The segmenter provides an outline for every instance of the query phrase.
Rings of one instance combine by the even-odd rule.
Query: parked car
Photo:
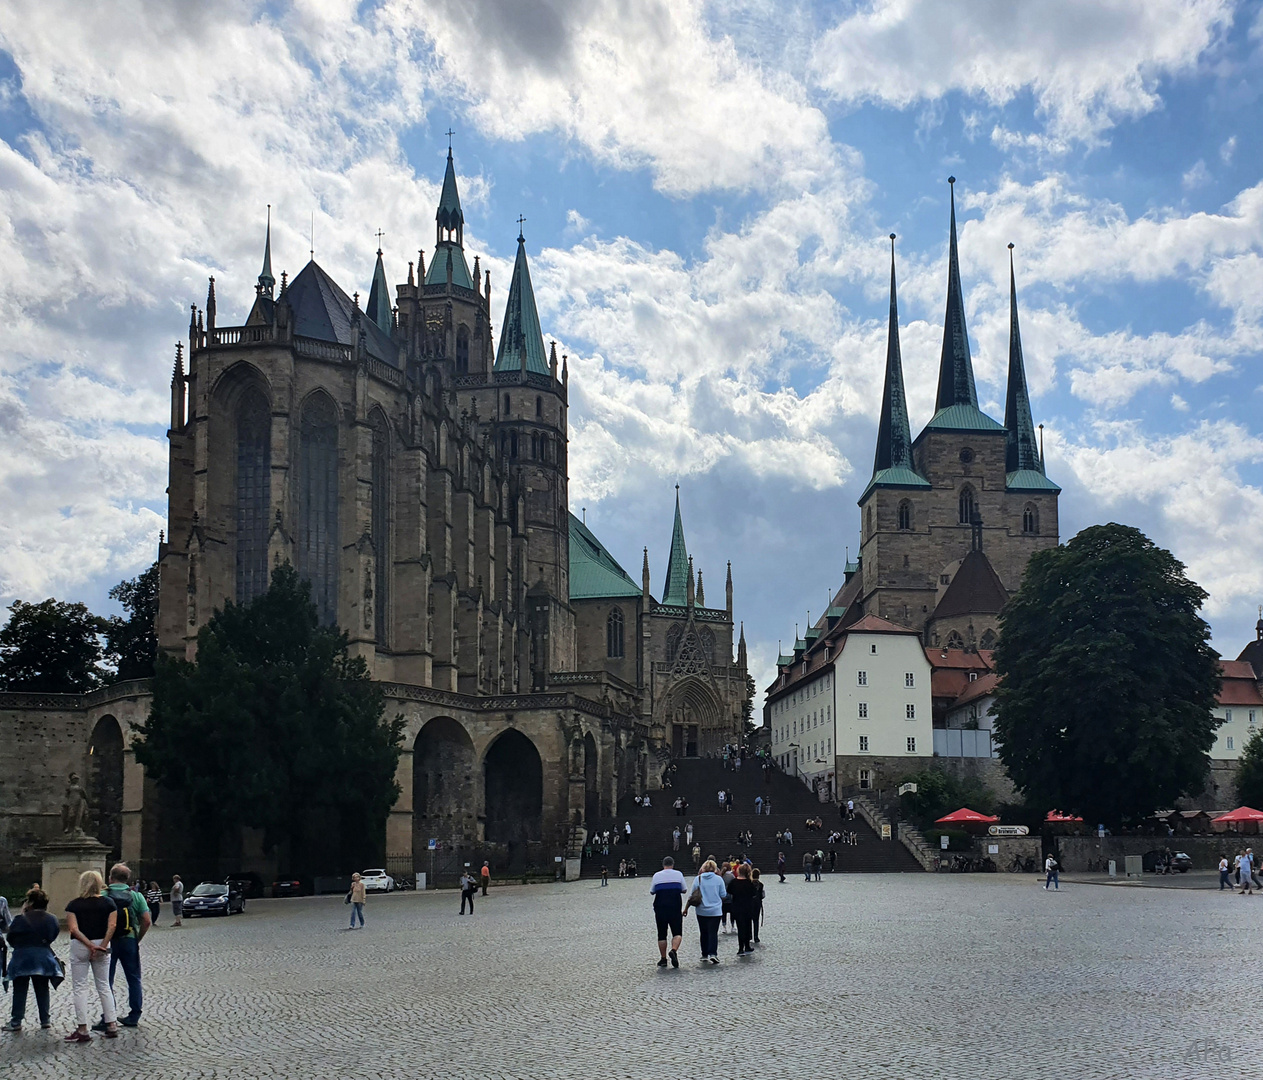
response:
[[[1191,857],[1187,853],[1181,852],[1175,852],[1171,860],[1171,869],[1184,873],[1191,869],[1193,864]]]
[[[272,893],[273,897],[279,897],[298,896],[303,895],[304,890],[302,881],[298,879],[283,879],[272,882]]]
[[[263,881],[261,875],[253,872],[239,872],[228,875],[228,879],[237,885],[245,899],[253,899],[262,898],[265,894]]]
[[[1152,850],[1142,855],[1142,868],[1145,872],[1164,873],[1179,872],[1183,873],[1192,868],[1192,859],[1187,853],[1183,852],[1170,853],[1165,850]]]
[[[242,913],[245,908],[245,899],[235,881],[230,883],[202,882],[185,898],[183,912],[186,917],[197,915],[230,915],[235,912]]]
[[[395,881],[383,868],[369,869],[361,872],[361,880],[367,892],[389,892],[395,889]]]

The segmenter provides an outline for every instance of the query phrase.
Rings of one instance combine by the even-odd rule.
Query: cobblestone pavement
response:
[[[246,915],[168,926],[169,911],[143,945],[147,1007],[140,1028],[81,1047],[61,1042],[72,1016],[69,982],[54,993],[54,1028],[0,1035],[0,1077],[245,1078],[249,1077],[652,1078],[668,1076],[976,1078],[1211,1077],[1258,1057],[1256,960],[1262,941],[1263,900],[1202,892],[1064,885],[1059,893],[1044,892],[1034,877],[840,875],[818,884],[771,879],[763,948],[750,960],[735,960],[736,936],[721,937],[721,966],[699,965],[695,922],[688,920],[680,971],[658,970],[646,880],[493,889],[472,917],[457,917],[458,897],[450,892],[371,897],[365,930],[345,931],[349,910],[339,897],[250,902]]]

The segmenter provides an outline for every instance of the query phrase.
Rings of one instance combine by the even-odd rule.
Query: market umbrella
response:
[[[999,822],[999,817],[979,813],[968,808],[962,808],[936,820],[935,824],[954,824],[977,823],[989,824]]]

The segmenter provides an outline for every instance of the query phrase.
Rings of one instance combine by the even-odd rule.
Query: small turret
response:
[[[185,380],[183,360],[183,343],[176,342],[176,354],[171,385],[171,431],[179,431],[183,429],[185,422],[185,397],[184,390]]]
[[[213,334],[215,329],[216,317],[215,278],[212,275],[209,279],[208,294],[205,311],[206,315],[206,326],[209,333]]]
[[[691,610],[695,604],[695,586],[693,560],[689,555],[687,563],[686,600],[686,606]]]
[[[705,607],[703,579],[702,571],[700,569],[697,571],[696,592],[696,602],[698,607]]]
[[[651,597],[651,580],[647,546],[643,550],[642,579],[642,599],[644,603],[645,610],[648,610]],[[1260,621],[1260,626],[1263,627],[1263,617]],[[1261,616],[1263,616],[1263,609],[1261,609]]]
[[[267,222],[265,238],[265,248],[262,267],[258,280],[257,287],[257,294],[272,298],[275,281],[272,273],[270,243],[270,204],[267,206]]]
[[[744,625],[742,621],[740,628],[740,633],[738,645],[737,664],[742,669],[747,669],[747,649],[746,640],[744,636]]]
[[[730,560],[727,565],[726,592],[726,614],[731,621],[733,610],[733,586],[731,566]]]

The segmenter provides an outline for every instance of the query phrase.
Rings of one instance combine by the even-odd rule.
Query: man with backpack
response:
[[[109,977],[112,990],[117,966],[122,965],[128,989],[129,1011],[117,1021],[124,1027],[137,1027],[143,1006],[139,943],[152,924],[150,909],[145,897],[130,887],[131,872],[127,865],[118,862],[110,870],[110,883],[104,895],[113,901],[117,910],[116,929],[111,941],[111,953]],[[103,1019],[93,1030],[103,1030],[105,1025]]]

